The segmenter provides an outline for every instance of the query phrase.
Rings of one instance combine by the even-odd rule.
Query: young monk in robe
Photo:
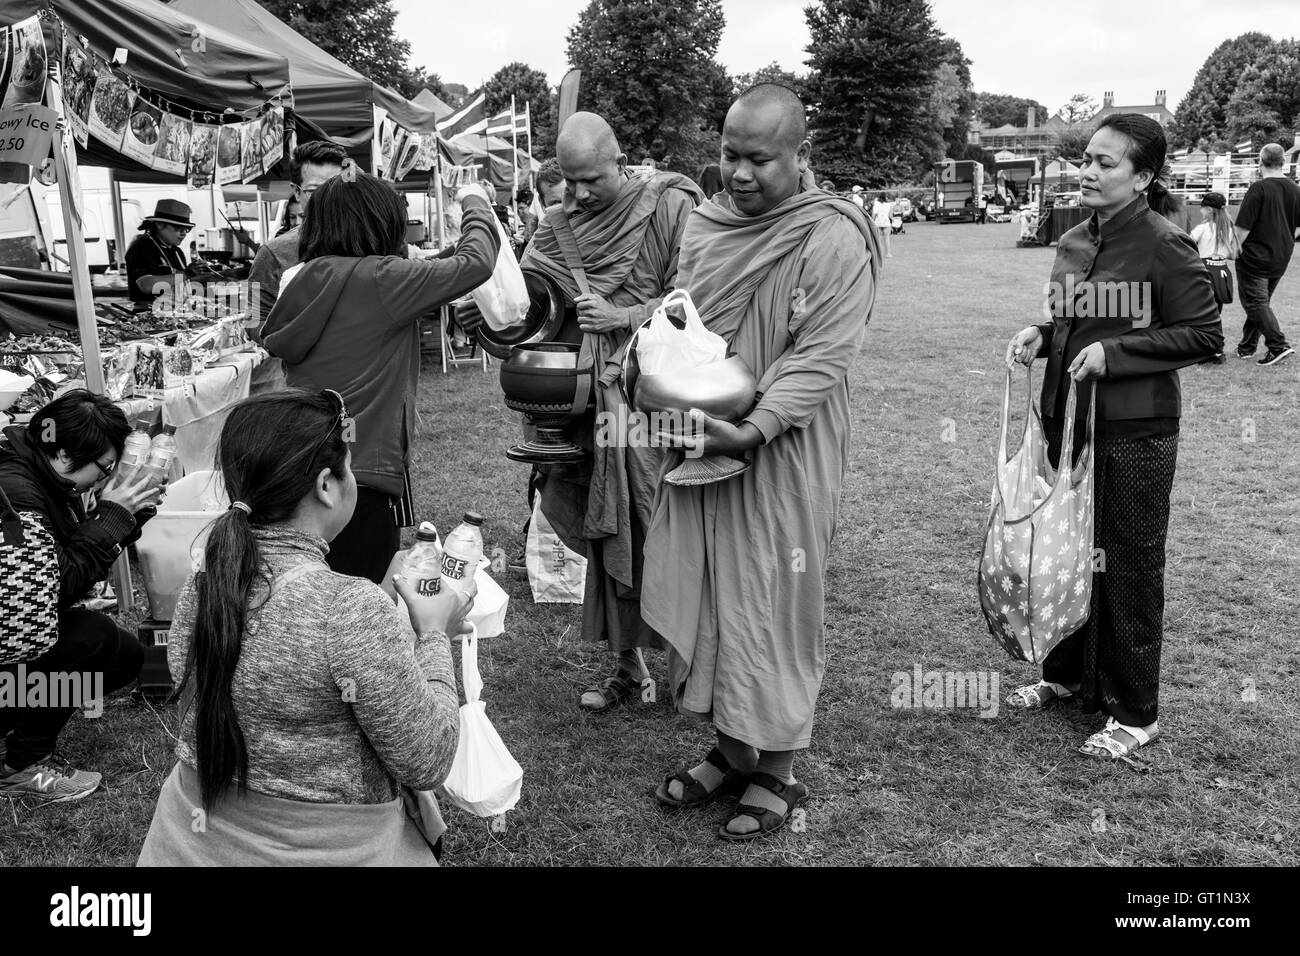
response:
[[[815,704],[825,668],[824,575],[838,514],[852,428],[846,374],[862,344],[874,299],[879,248],[875,230],[854,203],[802,183],[810,152],[803,106],[787,88],[763,83],[735,101],[724,122],[721,167],[726,190],[694,211],[683,239],[677,285],[688,288],[708,328],[724,337],[760,379],[758,403],[739,425],[691,412],[703,434],[701,454],[750,455],[753,467],[729,480],[693,488],[660,484],[646,541],[642,615],[672,646],[670,668],[679,711],[713,721],[718,743],[700,764],[667,777],[656,793],[660,803],[673,807],[696,806],[745,785],[738,812],[719,832],[726,840],[747,840],[781,829],[808,791],[793,775],[794,752],[810,746]]]
[[[618,418],[623,396],[617,380],[621,347],[675,286],[679,245],[689,215],[704,196],[692,180],[677,173],[657,172],[648,179],[627,174],[627,160],[609,123],[594,113],[578,112],[566,121],[557,138],[557,158],[565,183],[562,207],[571,227],[591,293],[582,292],[556,238],[552,211],[542,220],[520,264],[522,268],[544,273],[558,283],[571,307],[558,339],[582,344],[580,364],[593,364],[598,374],[595,410],[566,430],[568,439],[593,453],[592,465],[540,465],[541,511],[569,547],[588,557],[582,639],[607,642],[615,657],[614,673],[581,698],[583,708],[597,712],[638,697],[644,672],[638,648],[664,648],[661,638],[641,620],[640,599],[644,529],[648,523],[662,450],[597,439],[596,416],[605,411]],[[457,318],[475,328],[481,319],[464,308]]]

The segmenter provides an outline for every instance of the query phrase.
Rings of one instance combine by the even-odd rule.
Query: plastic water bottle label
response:
[[[420,578],[415,583],[415,589],[417,594],[424,597],[429,597],[437,595],[440,591],[440,577],[431,577],[427,578]]]
[[[441,561],[441,571],[442,575],[455,580],[464,580],[466,577],[466,560],[457,558],[444,550]]]

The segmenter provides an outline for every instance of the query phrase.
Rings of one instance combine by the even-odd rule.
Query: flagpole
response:
[[[511,160],[512,170],[512,188],[511,205],[512,211],[517,203],[518,185],[517,148],[517,125],[515,115],[515,97],[512,92],[511,99],[511,114],[512,148]]]
[[[533,157],[532,149],[531,120],[531,101],[526,101],[526,113],[525,111],[528,162],[529,190],[535,193],[536,189],[532,167]]]

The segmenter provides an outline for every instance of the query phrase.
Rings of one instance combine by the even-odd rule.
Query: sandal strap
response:
[[[756,785],[768,791],[786,803],[787,809],[787,814],[796,806],[798,801],[806,794],[806,790],[801,794],[796,792],[795,796],[788,796],[786,791],[795,791],[797,784],[788,784],[765,772],[756,772],[750,776],[749,783]]]
[[[729,762],[721,750],[715,746],[709,752],[705,757],[704,761],[710,764],[722,772],[724,776],[733,769]]]
[[[787,784],[771,775],[764,772],[755,772],[748,781],[766,790],[785,803],[786,809],[783,814],[770,808],[742,802],[738,805],[731,819],[741,816],[749,816],[758,823],[760,832],[767,833],[783,824],[790,816],[798,805],[807,795],[807,788],[799,783]]]
[[[634,683],[632,678],[620,674],[616,674],[605,678],[599,682],[596,689],[611,704],[628,696],[631,692],[639,687],[639,683]]]

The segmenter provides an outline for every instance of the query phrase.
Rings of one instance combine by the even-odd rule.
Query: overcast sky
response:
[[[1175,109],[1207,55],[1223,40],[1254,29],[1279,38],[1300,36],[1300,0],[1128,0],[1116,3],[1045,3],[1041,0],[931,0],[936,23],[945,34],[957,38],[970,61],[976,89],[1035,98],[1054,112],[1075,92],[1084,92],[1099,101],[1106,90],[1114,90],[1117,105],[1150,104],[1157,89],[1167,89],[1170,109]],[[517,59],[543,71],[554,86],[568,68],[565,53],[567,32],[589,0],[481,0],[453,3],[443,0],[395,0],[398,31],[412,43],[412,61],[440,75],[445,82],[462,82],[472,89],[506,63]],[[717,57],[732,74],[748,72],[774,61],[791,70],[804,72],[808,36],[801,0],[721,0],[728,20]]]

